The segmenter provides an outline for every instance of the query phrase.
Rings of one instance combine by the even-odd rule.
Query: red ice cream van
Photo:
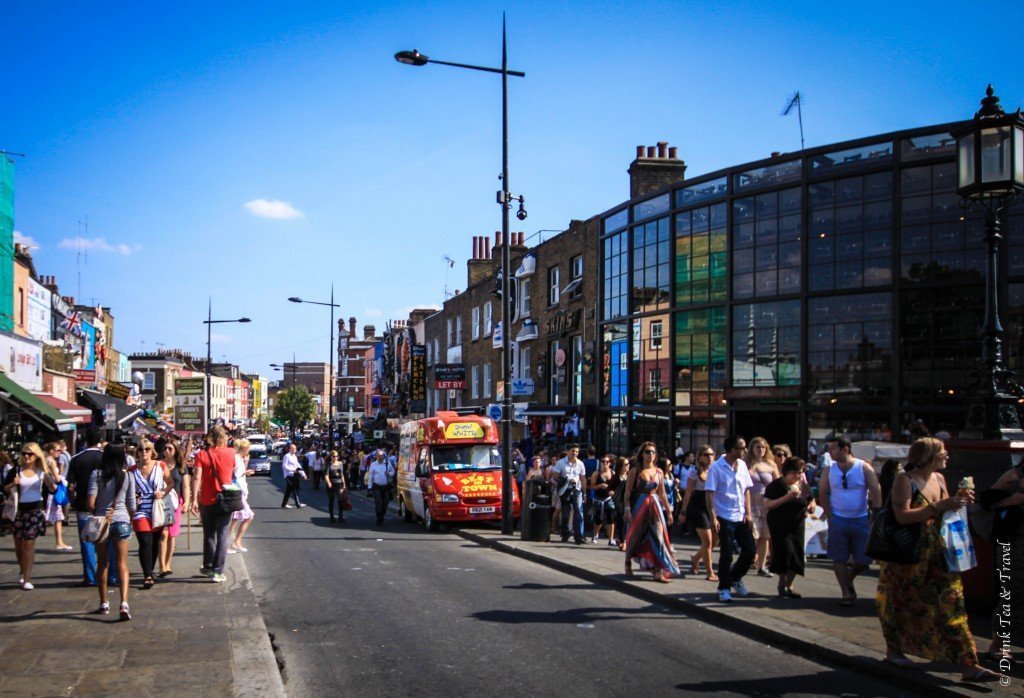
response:
[[[475,521],[500,521],[502,514],[501,487],[501,468],[498,429],[490,418],[473,415],[460,415],[454,412],[439,412],[434,417],[408,422],[402,426],[397,464],[397,496],[399,509],[405,521],[410,522],[415,518],[421,519],[428,530],[433,531],[441,524]],[[513,486],[513,515],[517,520],[520,515],[520,501]]]

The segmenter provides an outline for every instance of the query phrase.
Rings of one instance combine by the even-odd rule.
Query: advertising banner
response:
[[[0,334],[0,369],[17,383],[28,390],[39,391],[43,389],[42,366],[42,347],[37,343],[29,341],[7,334]]]
[[[52,312],[51,291],[30,277],[28,282],[28,300],[26,312],[26,331],[31,338],[39,341],[51,339],[51,322]]]
[[[466,385],[465,374],[465,365],[460,363],[458,364],[438,364],[434,366],[435,389],[456,389],[460,390],[465,389]]]
[[[426,346],[417,344],[411,347],[410,390],[410,411],[414,413],[423,413],[426,409]]]
[[[183,432],[195,432],[202,433],[206,431],[205,385],[205,376],[196,378],[179,378],[175,380],[174,415],[174,422],[176,431]]]

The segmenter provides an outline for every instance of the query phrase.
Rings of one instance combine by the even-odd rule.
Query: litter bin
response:
[[[552,486],[549,482],[538,479],[530,479],[523,482],[523,496],[522,513],[520,527],[522,540],[531,541],[548,542],[550,538],[550,531],[552,511]]]

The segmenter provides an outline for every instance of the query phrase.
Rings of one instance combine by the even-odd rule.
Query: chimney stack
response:
[[[641,196],[661,189],[669,185],[682,181],[685,175],[686,164],[677,157],[677,147],[668,147],[668,142],[662,141],[655,146],[636,146],[636,158],[631,164],[628,170],[630,177],[630,198]]]
[[[365,325],[363,329],[364,335],[364,341],[373,341],[376,337],[376,329],[374,325]]]
[[[467,287],[471,287],[484,281],[495,272],[495,264],[491,256],[487,236],[474,236],[473,240],[474,244],[474,251],[473,258],[467,262]]]
[[[356,333],[356,317],[350,317],[348,321],[349,323],[349,335],[352,340],[355,340],[357,336]]]

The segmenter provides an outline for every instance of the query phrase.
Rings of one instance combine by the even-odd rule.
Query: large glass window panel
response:
[[[782,387],[799,385],[801,372],[800,300],[792,300],[733,306],[732,384],[736,387]]]
[[[823,173],[846,169],[852,169],[883,164],[891,161],[893,157],[893,143],[890,141],[813,156],[810,160],[812,173]]]
[[[887,403],[894,384],[892,346],[892,297],[889,292],[809,299],[808,311],[810,404],[822,405]]]
[[[782,184],[788,182],[799,180],[801,174],[802,160],[793,160],[784,163],[774,164],[738,173],[733,175],[733,180],[734,191],[741,192],[762,187]]]
[[[727,381],[727,310],[723,306],[677,313],[675,317],[675,405],[683,407],[720,407],[723,403],[724,391]]]
[[[603,242],[605,263],[603,283],[602,314],[603,319],[612,319],[626,314],[626,297],[628,249],[624,243],[626,232],[621,232],[606,238]]]
[[[601,388],[602,392],[602,404],[608,406],[624,406],[628,404],[629,366],[630,351],[629,336],[626,323],[608,323],[602,327],[602,348],[603,352]]]
[[[724,176],[710,181],[685,187],[676,191],[676,207],[681,208],[686,207],[706,201],[725,196],[727,192],[727,180]]]
[[[631,328],[632,346],[631,351],[633,372],[630,377],[632,404],[656,404],[668,402],[670,386],[667,379],[670,374],[671,352],[667,342],[663,342],[663,329],[668,322],[668,314],[633,319]]]
[[[940,133],[901,139],[901,157],[904,162],[940,156],[952,156],[955,152],[955,141],[949,133]]]
[[[609,216],[604,219],[603,224],[605,234],[613,233],[620,229],[624,228],[628,222],[628,215],[629,213],[627,209],[623,209],[623,210]]]
[[[670,282],[668,271],[670,249],[669,244],[669,218],[662,218],[633,228],[633,236],[634,273],[632,283],[632,308],[634,312],[645,312],[669,307]]]
[[[726,268],[724,251],[726,247],[725,203],[676,214],[676,303],[681,305],[706,302],[710,300],[725,300],[725,282]],[[743,263],[747,272],[753,271],[753,250],[747,250]],[[660,273],[667,273],[667,266],[662,266]]]

